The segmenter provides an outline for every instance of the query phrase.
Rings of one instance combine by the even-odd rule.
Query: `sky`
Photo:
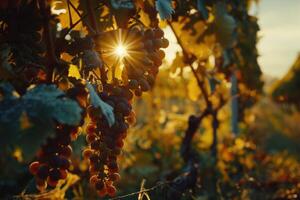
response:
[[[264,74],[275,77],[280,78],[284,76],[291,66],[300,52],[300,0],[261,0],[259,4],[250,11],[258,16],[258,22],[261,29],[259,33],[260,40],[257,46],[260,56],[258,60]]]

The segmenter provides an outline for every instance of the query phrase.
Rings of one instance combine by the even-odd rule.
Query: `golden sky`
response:
[[[259,62],[264,73],[264,74],[280,78],[280,77],[284,76],[295,60],[297,56],[300,51],[300,0],[261,0],[259,4],[253,8],[252,12],[258,16],[261,31],[259,32],[260,40],[257,47],[260,55]]]

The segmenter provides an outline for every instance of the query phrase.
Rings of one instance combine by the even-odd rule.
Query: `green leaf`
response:
[[[73,100],[69,99],[65,97],[63,91],[59,90],[55,85],[40,85],[35,87],[27,92],[22,98],[23,104],[26,109],[26,111],[31,118],[42,117],[46,120],[56,119],[59,123],[70,125],[76,125],[80,122],[81,116],[81,109],[78,104],[78,103]]]
[[[108,122],[110,127],[115,123],[115,119],[113,111],[113,107],[106,103],[102,100],[101,99],[96,92],[93,86],[89,83],[87,83],[87,87],[89,91],[90,95],[91,104],[96,108],[100,108],[102,113],[105,117],[107,121]]]
[[[159,14],[161,19],[163,20],[167,19],[171,19],[172,14],[174,11],[173,7],[172,9],[171,1],[169,0],[157,0],[155,3],[156,10],[157,10]]]
[[[32,158],[43,142],[45,142],[47,138],[55,134],[54,127],[54,120],[55,120],[63,124],[76,125],[81,121],[81,109],[76,101],[66,98],[64,92],[60,90],[54,85],[40,85],[30,89],[25,95],[19,98],[11,85],[6,83],[0,85],[0,135],[2,139],[0,142],[1,147],[0,154],[4,151],[11,150],[16,146],[20,147],[22,150],[23,156],[25,160]],[[22,119],[25,117],[29,122],[29,127],[22,127]]]
[[[22,111],[22,107],[20,106],[19,99],[13,94],[14,90],[12,86],[10,84],[6,83],[1,83],[0,86],[0,114],[1,112],[0,119],[0,136],[2,139],[0,140],[0,144],[1,148],[0,152],[5,150],[6,145],[14,143],[17,134],[19,130],[19,126],[15,123],[19,121],[19,117]]]

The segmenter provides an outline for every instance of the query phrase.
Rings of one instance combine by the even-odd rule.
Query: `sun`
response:
[[[126,56],[127,56],[128,52],[127,54],[127,50],[125,46],[121,44],[117,45],[114,52],[118,57],[122,58]]]

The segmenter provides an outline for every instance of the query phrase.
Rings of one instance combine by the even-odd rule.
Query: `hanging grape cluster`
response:
[[[167,48],[169,44],[168,40],[163,37],[164,33],[161,29],[157,28],[152,29],[152,28],[144,30],[138,30],[137,28],[133,28],[130,32],[138,37],[140,37],[142,45],[141,45],[140,49],[137,49],[138,52],[143,52],[137,60],[141,59],[140,62],[131,62],[125,59],[124,63],[127,71],[129,80],[128,87],[134,92],[136,96],[141,96],[143,92],[150,90],[154,83],[155,77],[157,75],[159,66],[163,65],[162,64],[162,60],[165,56],[165,52],[159,48]]]
[[[57,185],[59,180],[66,179],[71,165],[71,158],[72,152],[71,141],[76,140],[79,133],[79,126],[71,126],[60,124],[58,123],[55,130],[55,136],[47,138],[45,143],[37,154],[37,158],[36,161],[32,162],[29,167],[29,171],[35,176],[37,188],[38,190],[42,191],[46,189],[48,185],[54,187]],[[82,81],[78,80],[74,80],[70,79],[73,81],[74,87],[70,88],[67,92],[68,97],[78,101],[82,108],[84,107],[82,103],[87,99],[87,95],[88,93]],[[81,125],[84,123],[83,119],[79,125]],[[84,118],[84,113],[82,113],[82,118]]]
[[[70,158],[72,154],[72,149],[70,145],[72,137],[76,136],[77,132],[77,128],[75,127],[58,125],[56,129],[56,134],[54,138],[48,138],[46,144],[42,146],[41,150],[38,153],[38,161],[32,162],[29,167],[30,172],[35,175],[36,179],[37,188],[41,191],[45,190],[48,185],[52,187],[56,186],[59,180],[66,179],[70,165],[71,165]]]
[[[140,49],[137,48],[129,49],[128,52],[142,52],[143,56],[139,58],[135,58],[134,62],[124,59],[124,64],[127,71],[128,81],[126,84],[120,80],[115,80],[111,83],[103,83],[103,91],[99,92],[99,95],[103,101],[114,108],[115,124],[110,127],[103,115],[101,118],[100,110],[92,106],[88,108],[88,114],[91,121],[86,130],[87,135],[86,137],[89,147],[84,150],[83,157],[89,160],[90,164],[90,182],[96,189],[100,196],[108,195],[113,197],[117,191],[113,183],[120,178],[117,158],[120,154],[130,124],[134,123],[135,119],[135,115],[131,103],[134,95],[141,96],[142,92],[150,90],[154,83],[155,77],[164,57],[164,52],[159,49],[168,47],[168,41],[163,36],[163,31],[160,29],[148,29],[144,31],[137,29],[133,29],[128,32],[139,38],[139,45]]]

